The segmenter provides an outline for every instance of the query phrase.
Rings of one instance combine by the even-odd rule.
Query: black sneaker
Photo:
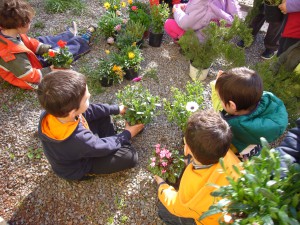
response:
[[[267,59],[265,60],[270,59],[277,53],[277,51],[269,49],[265,49],[265,51],[261,54],[261,58],[263,59]]]
[[[236,45],[236,46],[241,48],[245,48],[244,42],[245,41],[241,40],[237,42]]]

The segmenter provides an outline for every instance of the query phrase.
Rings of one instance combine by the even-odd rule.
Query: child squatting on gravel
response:
[[[216,188],[206,184],[213,183],[221,186],[229,184],[224,173],[220,173],[221,166],[219,162],[220,157],[224,157],[224,162],[229,172],[237,176],[233,170],[232,165],[239,165],[240,161],[229,148],[231,142],[232,134],[229,126],[226,121],[222,119],[219,113],[212,111],[203,111],[195,112],[189,119],[185,133],[185,140],[184,153],[186,156],[190,154],[192,159],[183,173],[178,192],[171,186],[166,183],[162,178],[155,176],[156,181],[158,185],[158,195],[160,202],[158,209],[159,217],[167,224],[195,225],[193,224],[211,225],[219,224],[218,222],[219,214],[214,215],[206,218],[199,223],[198,219],[214,202],[214,197],[209,194]]]
[[[52,48],[54,50],[58,48],[57,42],[61,40],[68,43],[66,45],[73,56],[74,60],[78,59],[83,54],[90,50],[89,39],[93,30],[89,29],[83,36],[76,36],[76,30],[72,33],[70,30],[54,36],[37,37],[38,39],[31,38],[26,35],[30,28],[31,22],[34,16],[34,11],[27,1],[23,0],[1,0],[0,3],[0,75],[3,79],[11,84],[24,89],[31,89],[36,88],[38,84],[44,76],[54,70],[43,58],[42,55]],[[76,28],[76,24],[74,22],[74,27]]]
[[[126,123],[125,130],[117,135],[116,133],[110,115],[124,114],[126,109],[123,105],[93,104],[89,104],[90,95],[86,82],[85,76],[72,70],[62,70],[49,73],[41,82],[38,86],[37,93],[38,99],[41,105],[46,111],[42,112],[38,127],[38,135],[42,142],[44,153],[48,160],[54,172],[62,178],[70,180],[81,180],[89,178],[92,174],[108,174],[134,167],[137,163],[138,157],[138,153],[130,146],[130,139],[135,136],[144,128],[144,124],[130,126]]]
[[[268,142],[273,142],[283,134],[288,124],[288,115],[285,107],[282,101],[273,94],[269,92],[263,91],[263,84],[259,75],[254,71],[245,67],[240,67],[238,68],[234,68],[226,72],[221,71],[220,70],[215,83],[215,88],[213,82],[211,83],[212,89],[212,100],[214,109],[221,112],[222,117],[227,121],[231,128],[233,135],[232,144],[234,145],[230,148],[236,152],[234,153],[239,153],[240,157],[244,159],[260,153],[260,137],[265,137]]]

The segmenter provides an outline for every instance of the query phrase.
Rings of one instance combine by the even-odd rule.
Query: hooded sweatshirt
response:
[[[91,161],[94,157],[104,157],[108,155],[113,154],[122,146],[130,143],[131,135],[129,131],[125,130],[119,134],[103,138],[98,137],[89,129],[89,125],[99,118],[106,117],[113,114],[115,115],[119,114],[119,109],[118,105],[97,104],[90,104],[90,105],[86,112],[79,116],[75,122],[62,123],[54,116],[45,112],[41,115],[38,129],[39,137],[42,142],[45,156],[46,156],[54,172],[59,176],[65,179],[72,179],[76,180],[80,179],[90,171],[92,166]]]
[[[198,220],[201,215],[208,210],[211,205],[217,202],[217,200],[209,194],[215,190],[215,187],[206,184],[213,184],[221,186],[229,185],[229,183],[226,178],[226,174],[220,172],[222,167],[221,167],[220,163],[213,164],[211,167],[199,169],[195,169],[192,163],[190,163],[185,170],[182,177],[178,192],[171,186],[165,183],[161,184],[158,189],[158,196],[163,205],[167,208],[169,212],[179,217],[189,218],[193,218],[197,224],[206,225],[218,225],[218,220],[221,215],[217,214],[206,218],[200,222]],[[224,164],[228,169],[228,173],[237,176],[233,170],[232,165],[238,165],[240,161],[230,149],[224,158]]]

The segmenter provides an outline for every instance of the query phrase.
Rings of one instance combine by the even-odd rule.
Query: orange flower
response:
[[[116,72],[121,71],[121,67],[116,65],[114,65],[112,69],[112,71]]]
[[[49,50],[48,52],[49,56],[53,58],[53,56],[54,58],[56,54],[55,53],[53,50]]]
[[[65,42],[61,40],[60,39],[57,43],[60,48],[64,48],[66,46],[67,42]]]

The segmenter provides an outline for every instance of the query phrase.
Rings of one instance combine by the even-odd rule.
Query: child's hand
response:
[[[131,126],[126,122],[125,125],[125,130],[127,130],[131,133],[131,137],[133,137],[137,135],[137,134],[143,130],[144,126],[144,124],[138,124]]]
[[[123,115],[126,113],[126,107],[124,105],[120,105],[119,108],[120,114]]]
[[[163,182],[165,182],[162,178],[156,175],[155,174],[154,178],[158,185],[159,184]]]
[[[287,13],[286,4],[286,0],[284,0],[281,2],[283,3],[278,6],[278,7],[281,11],[284,15],[285,14]]]

